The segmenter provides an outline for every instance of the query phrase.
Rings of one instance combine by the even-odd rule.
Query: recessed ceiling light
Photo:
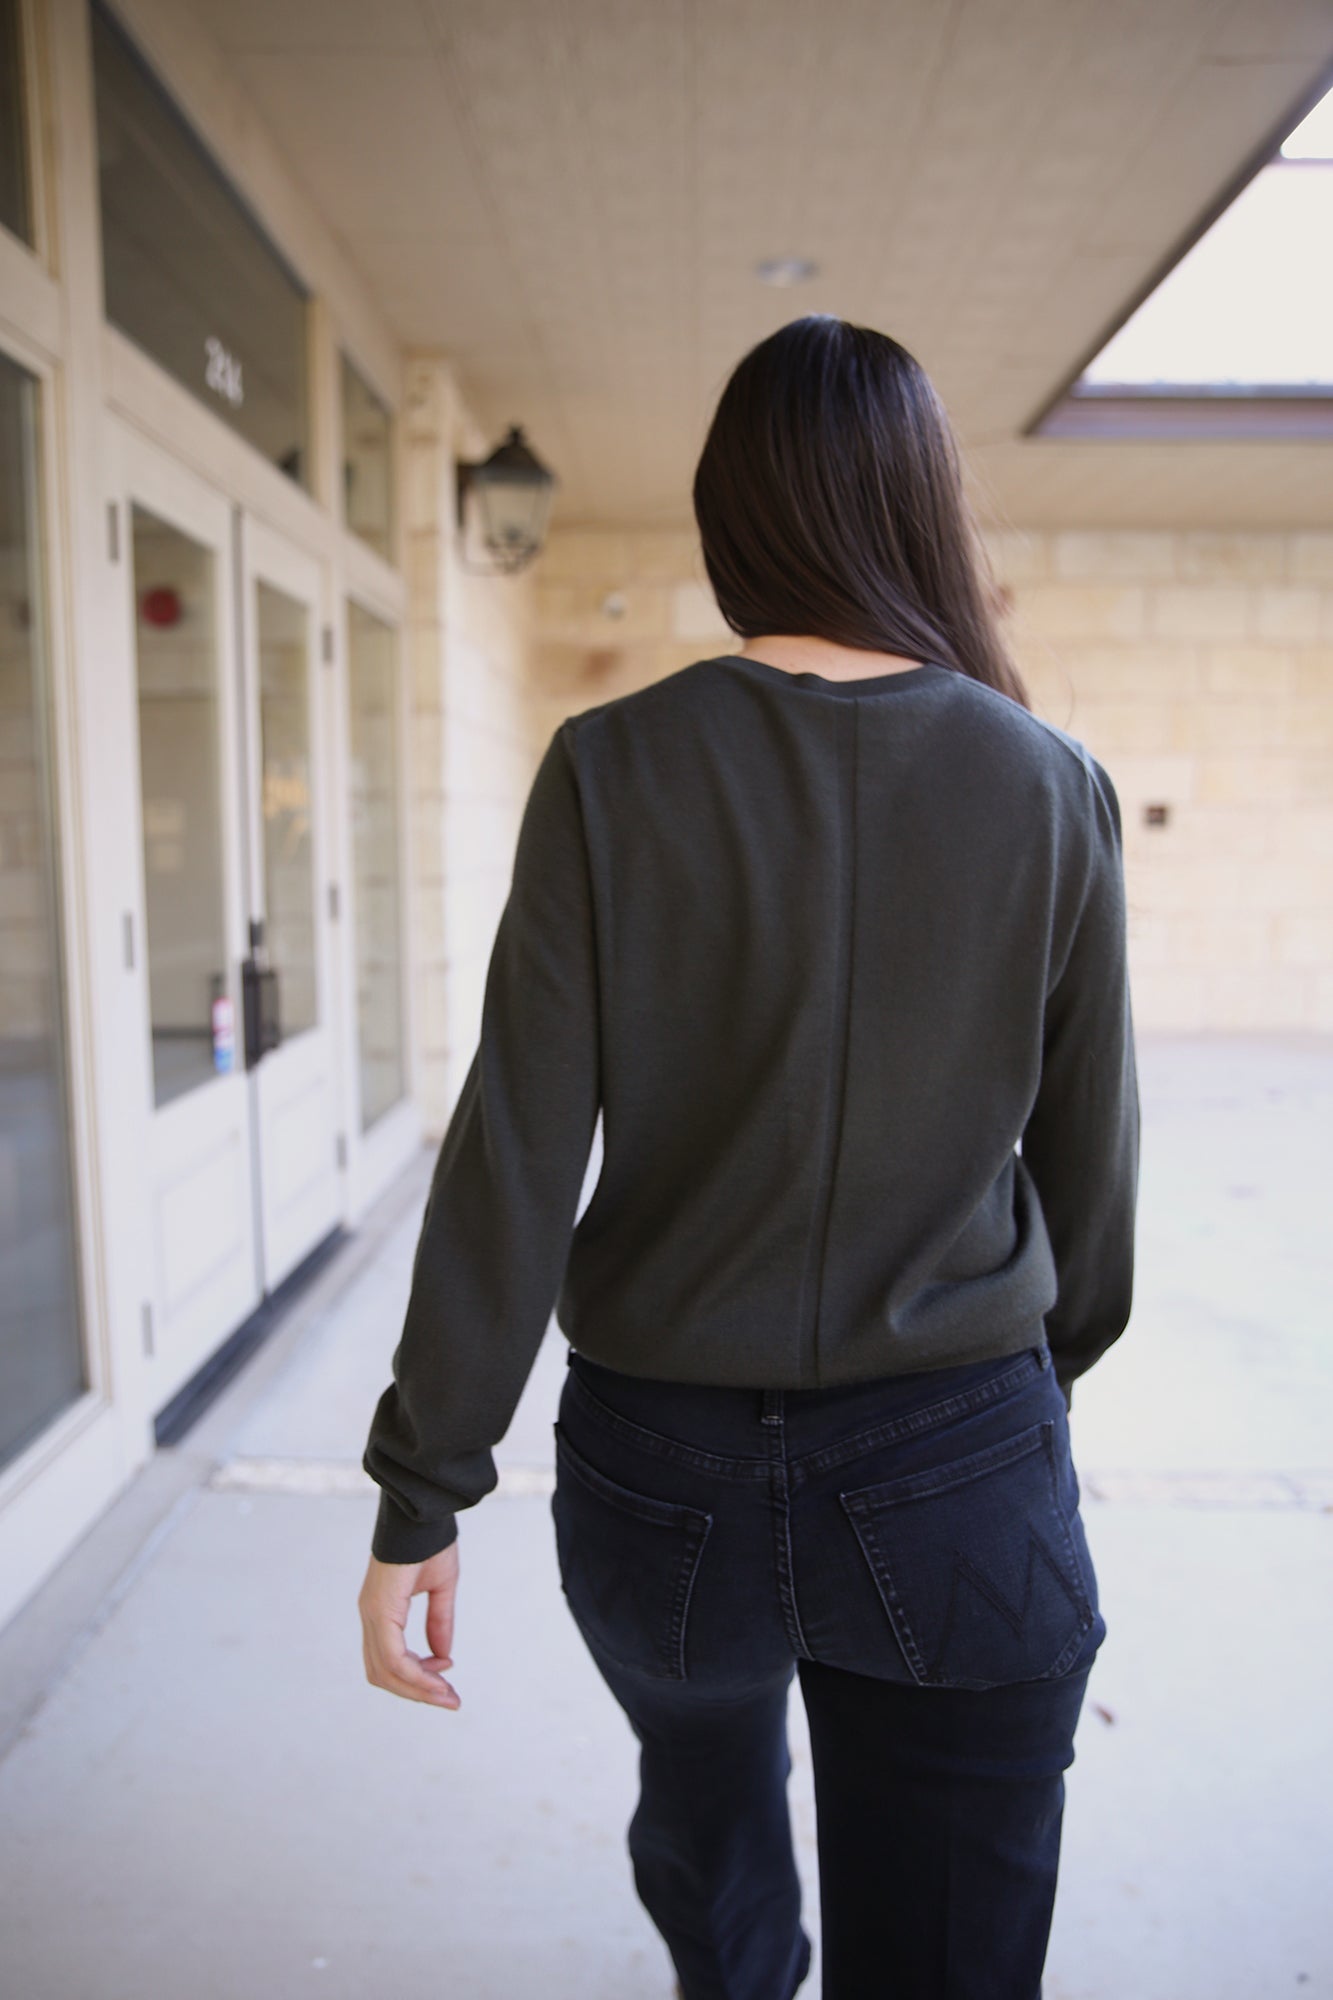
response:
[[[772,285],[784,287],[804,282],[817,274],[819,266],[811,260],[798,257],[781,257],[762,260],[756,267],[756,272],[761,281]]]

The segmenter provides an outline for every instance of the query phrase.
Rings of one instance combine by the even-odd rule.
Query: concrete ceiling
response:
[[[956,423],[986,519],[1020,525],[1333,524],[1333,454],[1328,443],[1133,443],[1022,439],[1019,430],[1084,365],[1158,273],[1333,75],[1333,0],[465,0],[193,0],[202,25],[222,46],[306,190],[341,238],[404,343],[447,349],[489,434],[517,420],[560,477],[552,524],[688,524],[690,481],[713,402],[744,349],[796,314],[824,310],[885,329],[912,350],[931,373]],[[753,275],[761,257],[813,257],[821,273],[812,283],[778,291]]]

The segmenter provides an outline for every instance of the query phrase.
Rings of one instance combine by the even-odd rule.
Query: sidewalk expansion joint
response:
[[[1138,1503],[1225,1510],[1281,1509],[1333,1513],[1333,1470],[1278,1473],[1247,1471],[1086,1471],[1078,1469],[1081,1498],[1091,1504]],[[235,1455],[220,1462],[205,1482],[211,1490],[254,1493],[290,1493],[317,1497],[376,1494],[378,1487],[357,1461],[337,1459]],[[552,1494],[556,1480],[553,1466],[502,1466],[494,1492],[501,1497],[518,1498]]]
[[[377,1494],[379,1487],[356,1461],[325,1459],[237,1455],[220,1462],[205,1483],[211,1490],[253,1493],[287,1493],[317,1497]],[[540,1467],[506,1467],[500,1470],[495,1493],[502,1497],[525,1497],[535,1494],[550,1494],[554,1489],[554,1468]]]

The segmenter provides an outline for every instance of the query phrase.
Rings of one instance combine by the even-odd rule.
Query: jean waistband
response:
[[[977,1361],[811,1388],[750,1387],[681,1382],[631,1375],[608,1368],[570,1347],[566,1357],[569,1374],[595,1401],[630,1422],[723,1453],[739,1448],[763,1452],[765,1437],[781,1428],[795,1441],[816,1445],[844,1428],[897,1420],[937,1407],[941,1419],[979,1405],[1051,1367],[1051,1355],[1043,1332],[1037,1333],[1029,1345]]]

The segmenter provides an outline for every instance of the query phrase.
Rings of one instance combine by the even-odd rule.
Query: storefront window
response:
[[[341,363],[341,387],[344,479],[344,513],[347,526],[387,560],[392,558],[393,529],[391,423],[389,410],[376,396],[345,354]]]
[[[400,761],[398,757],[396,643],[394,630],[355,603],[348,603],[350,730],[350,811],[355,891],[355,941],[358,1047],[362,1130],[367,1129],[406,1094],[402,1009],[402,919],[400,895]]]
[[[18,1456],[85,1387],[75,1231],[56,802],[51,734],[50,671],[45,639],[37,442],[38,386],[26,372],[0,355],[0,1466]]]
[[[92,28],[106,318],[291,478],[308,486],[307,296],[245,205],[241,202],[122,31],[100,5],[92,7]]]
[[[31,199],[28,160],[22,36],[18,0],[0,0],[0,224],[27,243],[32,243]]]

